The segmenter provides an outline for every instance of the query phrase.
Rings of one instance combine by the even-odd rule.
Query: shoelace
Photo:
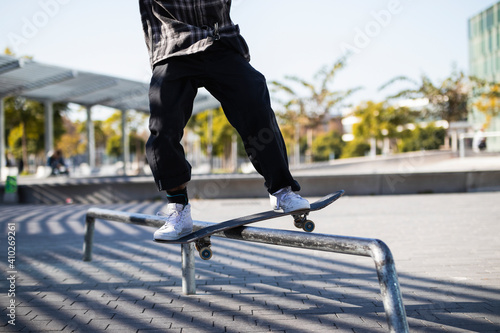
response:
[[[169,226],[173,226],[174,228],[175,229],[179,223],[179,219],[175,219],[175,217],[179,216],[180,214],[178,211],[174,210],[173,210],[166,213],[162,212],[157,212],[157,216],[165,217],[167,220],[163,226],[160,228],[163,229]],[[172,222],[171,217],[174,217],[173,221]]]

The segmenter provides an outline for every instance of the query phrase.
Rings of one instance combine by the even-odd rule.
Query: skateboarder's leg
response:
[[[191,179],[191,167],[185,158],[184,150],[181,144],[184,128],[191,115],[193,103],[197,90],[196,82],[187,76],[190,73],[183,68],[182,62],[174,61],[173,62],[156,65],[154,69],[150,89],[150,117],[149,126],[151,134],[146,145],[146,151],[149,163],[159,191],[167,191],[167,198],[169,202],[165,211],[157,214],[165,217],[165,225],[154,233],[154,239],[163,240],[170,240],[177,239],[191,232],[193,227],[185,184]]]
[[[178,77],[177,73],[182,71],[181,64],[173,63],[165,63],[156,65],[154,69],[149,92],[150,106],[150,117],[149,122],[150,136],[146,144],[146,151],[148,162],[151,168],[157,186],[160,191],[177,188],[191,179],[191,166],[187,160],[181,142],[185,126],[191,115],[194,98],[197,92],[197,87],[189,77]]]
[[[269,93],[264,76],[256,70],[239,54],[229,49],[220,46],[210,53],[206,62],[209,69],[209,79],[204,83],[206,88],[219,100],[229,121],[236,129],[242,138],[247,153],[256,170],[264,177],[266,186],[270,195],[271,203],[274,208],[289,212],[300,210],[309,209],[309,203],[293,191],[301,190],[298,182],[293,179],[289,169],[286,147],[271,106]]]
[[[299,190],[300,186],[293,178],[289,171],[286,147],[270,103],[269,93],[264,76],[253,68],[243,57],[231,50],[218,50],[210,52],[207,65],[210,70],[210,77],[205,84],[206,89],[220,101],[227,118],[232,125],[237,130],[241,137],[250,160],[256,169],[264,178],[269,192],[273,193],[284,187],[290,186],[295,191]]]

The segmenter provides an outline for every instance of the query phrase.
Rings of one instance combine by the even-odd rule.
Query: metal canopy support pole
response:
[[[91,169],[91,170],[95,168],[96,164],[95,140],[95,133],[94,126],[92,118],[91,106],[89,105],[88,105],[84,107],[86,107],[87,115],[86,130],[87,128],[87,150],[88,162]]]
[[[371,137],[369,141],[370,141],[370,153],[369,155],[371,158],[375,158],[376,156],[377,141],[375,137]]]
[[[211,235],[215,237],[221,237],[245,241],[331,252],[370,257],[374,260],[378,278],[387,321],[390,332],[409,332],[408,324],[393,257],[391,251],[384,242],[375,239],[330,235],[302,233],[303,232],[250,227],[240,227]],[[87,211],[86,220],[86,228],[83,261],[91,261],[93,235],[95,218],[145,226],[160,227],[165,223],[161,218],[149,215],[123,212],[97,208],[92,208]],[[195,270],[192,243],[182,248],[183,261],[182,265],[183,271],[183,291],[195,293]],[[213,225],[213,223],[198,221],[194,221],[194,231]]]
[[[122,113],[121,125],[122,131],[122,144],[123,150],[122,157],[124,165],[124,174],[126,174],[129,169],[130,159],[129,137],[128,129],[127,124],[127,114],[128,114],[127,110],[123,110]]]
[[[54,116],[53,103],[50,101],[46,101],[44,102],[45,110],[45,131],[44,135],[45,151],[45,156],[48,157],[49,152],[54,150]]]
[[[465,158],[465,136],[462,132],[459,136],[459,154],[460,158]]]
[[[6,177],[7,176],[2,173],[6,171],[6,161],[5,128],[5,110],[4,97],[0,95],[0,181]]]

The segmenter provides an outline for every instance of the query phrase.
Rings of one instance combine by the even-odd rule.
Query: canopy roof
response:
[[[149,112],[149,102],[148,98],[149,84],[110,76],[74,70],[57,66],[41,64],[34,61],[23,59],[18,59],[10,56],[0,55],[0,96],[15,95],[37,100],[45,101],[74,103],[87,106],[101,105],[121,110],[128,110],[132,109],[143,112]],[[194,102],[193,114],[212,108],[216,108],[221,104],[210,95],[206,94],[198,94]]]

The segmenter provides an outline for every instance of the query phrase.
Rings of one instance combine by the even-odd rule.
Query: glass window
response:
[[[499,30],[496,30],[496,42],[494,50],[496,51],[500,49],[500,34]]]
[[[493,8],[492,6],[491,8],[487,10],[486,15],[486,29],[489,30],[493,27],[494,21],[494,16],[493,18],[494,13]]]

